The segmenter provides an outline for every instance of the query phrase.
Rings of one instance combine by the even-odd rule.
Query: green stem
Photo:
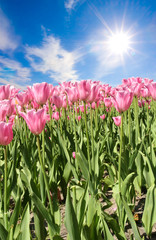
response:
[[[120,152],[119,159],[118,172],[119,176],[118,174],[119,188],[119,193],[121,193],[121,169],[122,155],[122,149],[123,145],[122,147],[123,143],[123,112],[121,115],[121,127],[120,131],[121,129],[120,134]]]
[[[8,228],[8,224],[7,213],[7,146],[4,146],[4,162],[5,160],[4,169],[4,225],[6,229]]]
[[[75,149],[76,153],[78,150],[77,145],[77,141],[76,128],[75,114],[74,104],[73,106],[73,116],[74,128],[75,142]]]
[[[138,98],[137,97],[133,98],[135,99],[135,116],[136,130],[136,145],[138,143],[139,133],[139,125],[138,112]]]
[[[53,143],[53,130],[52,126],[53,122],[52,117],[52,112],[50,100],[48,100],[49,106],[50,122],[50,127],[51,137],[52,145]]]
[[[46,189],[49,202],[50,206],[50,211],[53,216],[53,208],[51,199],[49,187],[46,174],[44,165],[42,160],[40,148],[40,144],[39,135],[37,135],[37,143],[38,149],[39,159],[41,166],[41,168],[43,175],[45,183],[45,185]]]
[[[95,120],[96,132],[98,128],[98,112],[97,103],[95,103]]]
[[[128,112],[128,124],[129,138],[129,143],[131,147],[131,110],[129,107]]]
[[[90,104],[90,117],[91,131],[91,141],[92,155],[92,161],[93,165],[92,166],[93,168],[92,169],[94,173],[95,168],[94,153],[94,145],[93,130],[93,116],[92,118],[93,114],[92,109]]]
[[[86,131],[87,145],[87,154],[88,158],[89,168],[90,173],[91,173],[91,169],[90,156],[89,140],[88,131],[87,123],[86,108],[86,104],[84,101],[84,113],[85,125]]]

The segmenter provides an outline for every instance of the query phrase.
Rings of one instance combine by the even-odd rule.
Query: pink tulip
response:
[[[112,103],[111,98],[104,98],[104,103],[106,107],[110,108],[112,105]]]
[[[106,116],[104,115],[106,114],[104,114],[99,117],[103,120],[104,120]]]
[[[113,119],[116,126],[120,126],[121,124],[121,116],[116,116],[118,117],[112,117],[112,119]]]
[[[148,88],[153,99],[154,100],[156,101],[156,82],[150,84],[149,83]]]
[[[10,123],[2,122],[1,120],[0,125],[0,145],[8,145],[13,139],[12,123],[8,122]]]
[[[75,160],[76,157],[76,153],[74,152],[73,151],[72,155]]]
[[[98,101],[100,96],[99,95],[99,85],[92,85],[91,87],[89,96],[87,98],[87,102],[92,103],[93,102],[97,102]]]
[[[130,106],[132,102],[133,98],[133,93],[128,91],[117,91],[114,98],[112,98],[112,101],[117,111],[121,113],[122,112],[127,111]]]
[[[0,86],[0,101],[5,99],[9,99],[11,94],[10,87],[10,85],[4,85]]]
[[[60,117],[59,114],[59,112],[54,112],[52,116],[52,118],[53,118],[58,121]]]
[[[27,92],[23,92],[18,94],[17,93],[16,97],[18,104],[19,104],[23,107],[25,104],[26,106],[29,101],[29,96]]]
[[[77,86],[78,94],[79,95],[79,99],[83,101],[87,101],[88,98],[90,94],[91,90],[91,81],[89,80],[83,80],[79,82]]]
[[[76,87],[70,87],[72,88],[67,88],[65,89],[67,93],[68,99],[69,101],[73,103],[78,101],[79,95],[78,97],[78,92]]]
[[[63,94],[60,95],[59,96],[55,95],[53,97],[53,102],[56,106],[58,109],[62,108],[64,99],[63,100],[64,96]]]
[[[81,120],[81,116],[80,116],[77,117],[79,122]]]
[[[41,82],[43,83],[38,83],[34,84],[32,88],[30,88],[31,91],[34,98],[37,103],[41,105],[45,104],[48,99],[50,94],[50,90],[49,85],[45,82]]]
[[[145,104],[145,100],[141,99],[143,100],[138,100],[138,105],[141,109]]]
[[[4,121],[6,117],[7,111],[7,105],[0,104],[0,121]]]
[[[30,130],[33,134],[38,135],[42,132],[45,126],[47,118],[46,116],[46,112],[45,109],[39,109],[37,112],[33,109],[28,111],[26,112],[28,113],[20,112],[21,117],[22,116],[23,117],[27,124]]]

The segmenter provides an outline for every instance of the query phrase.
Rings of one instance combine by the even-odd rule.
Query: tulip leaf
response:
[[[29,203],[27,203],[25,207],[24,211],[22,215],[21,226],[21,240],[30,240],[30,231],[29,227],[30,221],[30,216],[29,207]]]
[[[154,185],[153,185],[148,189],[147,194],[145,204],[142,220],[145,227],[145,230],[148,236],[150,236],[154,223],[156,223],[156,207],[155,203],[156,199],[156,186]]]
[[[0,236],[1,240],[6,240],[8,235],[8,232],[2,224],[0,222]]]
[[[70,189],[68,187],[67,191],[67,195],[65,211],[65,225],[69,234],[70,238],[70,240],[81,240],[79,228],[78,223],[75,212],[73,206],[71,199],[70,193]]]
[[[141,240],[140,234],[139,234],[136,223],[134,219],[134,217],[128,205],[123,196],[121,197],[123,205],[125,209],[127,215],[132,227],[135,239],[140,240]]]

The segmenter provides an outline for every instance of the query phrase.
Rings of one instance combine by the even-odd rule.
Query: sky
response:
[[[123,78],[138,77],[156,79],[156,1],[148,0],[128,0],[121,0],[20,0],[0,0],[0,85],[8,84],[22,88],[35,83],[47,82],[56,85],[65,81],[78,81],[86,79],[90,79],[115,86],[120,85]],[[119,39],[115,37],[120,36],[124,36]],[[128,42],[125,48],[125,41]],[[115,44],[119,40],[119,45]]]

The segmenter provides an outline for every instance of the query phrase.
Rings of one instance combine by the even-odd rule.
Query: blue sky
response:
[[[138,1],[130,0],[112,0],[108,1],[100,0],[6,0],[0,0],[0,84],[11,84],[22,88],[37,82],[41,82],[45,81],[56,85],[60,82],[66,81],[88,79],[99,80],[105,83],[115,86],[121,83],[122,79],[134,76],[147,77],[156,80],[156,1],[148,0],[142,0]],[[109,49],[106,43],[112,33],[120,32],[122,28],[123,33],[128,34],[130,41],[129,49],[121,55],[115,54]]]

